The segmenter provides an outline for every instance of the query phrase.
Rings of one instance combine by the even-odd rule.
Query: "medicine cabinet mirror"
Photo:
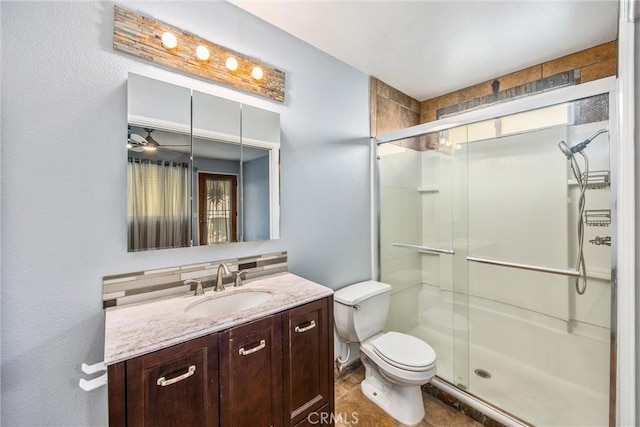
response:
[[[128,137],[127,148],[128,188],[128,250],[133,251],[273,239],[279,238],[279,165],[280,130],[279,114],[198,91],[130,73],[128,81]]]

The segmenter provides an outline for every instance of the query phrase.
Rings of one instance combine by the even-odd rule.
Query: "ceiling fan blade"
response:
[[[132,132],[129,136],[129,141],[134,143],[141,144],[146,144],[147,142],[147,140],[143,137],[137,134],[133,133]]]

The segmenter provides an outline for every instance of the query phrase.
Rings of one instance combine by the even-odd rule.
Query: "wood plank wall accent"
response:
[[[374,77],[370,77],[370,103],[371,119],[370,126],[371,138],[381,134],[413,126],[419,124],[420,102],[399,91]]]
[[[390,86],[382,81],[372,76],[370,79],[370,129],[371,137],[376,137],[377,135],[413,126],[420,124],[420,102]],[[393,142],[393,144],[418,151],[422,151],[436,147],[437,143],[434,136],[427,135],[425,136],[415,137]]]
[[[281,102],[285,101],[285,73],[269,65],[234,51],[218,45],[175,27],[141,15],[115,5],[113,45],[115,49],[173,69],[240,89]],[[169,31],[178,39],[178,46],[170,50],[163,48],[161,38],[163,33]],[[210,53],[209,61],[200,61],[195,56],[195,50],[198,45],[206,46]],[[237,71],[229,71],[225,66],[225,61],[230,56],[234,57],[239,65]],[[257,66],[261,67],[265,76],[260,80],[256,80],[251,77],[251,70]]]
[[[484,98],[493,94],[492,84],[496,79],[499,83],[499,91],[504,92],[514,88],[523,87],[530,83],[554,77],[564,73],[573,72],[574,78],[574,85],[616,75],[617,71],[617,41],[612,41],[607,43],[521,70],[437,97],[421,102],[420,111],[420,123],[425,123],[437,120],[438,116],[438,111],[473,100]]]

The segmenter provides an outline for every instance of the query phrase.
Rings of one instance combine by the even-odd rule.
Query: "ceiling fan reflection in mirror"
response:
[[[136,152],[140,152],[144,151],[143,146],[147,143],[146,139],[139,135],[132,132],[131,127],[128,127],[128,136],[127,147],[128,149]]]
[[[153,129],[149,128],[144,128],[144,129],[147,133],[146,139],[146,143],[143,149],[149,151],[154,151],[160,147],[160,144],[151,136],[151,132],[153,132]]]
[[[155,130],[151,128],[144,128],[144,131],[148,133],[146,137],[139,136],[141,135],[134,133],[133,132],[130,126],[128,129],[128,139],[127,148],[135,152],[151,151],[155,151],[160,148],[165,147],[169,147],[173,145],[165,145],[161,146],[150,134]]]

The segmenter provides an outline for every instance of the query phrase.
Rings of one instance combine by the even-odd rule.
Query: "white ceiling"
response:
[[[485,1],[478,0],[420,1],[326,1],[291,0],[287,1],[265,0],[261,1],[231,0],[234,4],[367,74],[372,75],[420,101],[437,96],[616,39],[618,4],[616,0],[601,1],[581,0],[547,1],[537,0]]]

